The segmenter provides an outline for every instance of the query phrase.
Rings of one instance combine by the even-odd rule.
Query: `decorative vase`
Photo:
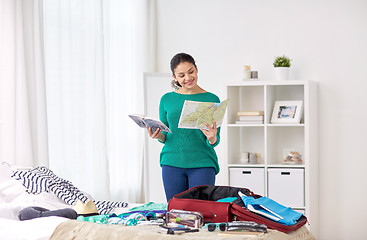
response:
[[[289,67],[275,67],[275,80],[280,81],[284,80],[288,80],[289,78]]]

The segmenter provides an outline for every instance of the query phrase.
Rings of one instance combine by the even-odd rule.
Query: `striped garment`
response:
[[[41,167],[35,167],[30,170],[18,170],[13,173],[12,177],[17,180],[20,180],[25,187],[27,192],[31,194],[38,194],[42,192],[50,192],[54,194],[61,199],[66,203],[70,205],[75,205],[76,201],[80,200],[86,204],[88,197],[70,182],[57,176],[49,169],[43,166]],[[93,200],[98,210],[99,214],[108,214],[115,208],[127,207],[129,203],[123,202],[101,201],[97,201]]]

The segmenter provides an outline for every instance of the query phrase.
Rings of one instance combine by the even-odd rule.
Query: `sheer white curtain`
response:
[[[16,165],[27,167],[38,165],[43,165],[48,166],[47,132],[44,72],[42,32],[42,1],[34,0],[25,1],[19,0],[1,0],[0,3],[0,162],[5,161],[12,165]]]
[[[143,160],[143,132],[126,116],[131,113],[142,112],[143,108],[142,94],[143,92],[142,79],[144,71],[154,71],[155,47],[154,35],[155,1],[147,0],[58,0],[44,0],[45,58],[49,142],[50,168],[57,174],[71,181],[82,190],[88,192],[96,199],[102,200],[107,199],[135,202],[144,201],[142,184]]]

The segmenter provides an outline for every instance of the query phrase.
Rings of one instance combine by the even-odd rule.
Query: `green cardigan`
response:
[[[178,128],[178,125],[183,105],[185,100],[205,102],[214,102],[219,103],[220,99],[215,95],[209,92],[194,94],[181,94],[173,92],[169,92],[162,96],[161,99],[159,109],[159,116],[161,121],[169,127],[172,133],[162,132],[166,137],[160,156],[160,166],[165,165],[182,168],[190,168],[213,167],[217,175],[219,172],[219,168],[218,159],[214,147],[218,145],[220,141],[220,126],[217,130],[217,141],[215,144],[211,145],[205,135],[198,129],[188,129]]]

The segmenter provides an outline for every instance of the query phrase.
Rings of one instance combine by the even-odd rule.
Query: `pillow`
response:
[[[11,177],[13,172],[8,164],[3,162],[4,163],[0,164],[0,183],[4,182],[11,179]]]

